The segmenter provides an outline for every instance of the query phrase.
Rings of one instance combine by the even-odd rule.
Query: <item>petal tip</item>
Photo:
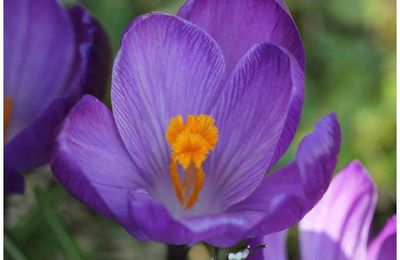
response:
[[[344,176],[348,176],[343,178],[351,179],[349,178],[358,179],[359,179],[359,185],[362,185],[363,188],[371,193],[375,194],[376,192],[376,186],[373,180],[368,171],[364,166],[359,160],[355,159],[344,168],[341,172],[343,172]]]
[[[148,19],[154,16],[160,15],[161,16],[163,15],[168,16],[172,16],[170,14],[158,11],[152,11],[154,12],[149,12],[144,14],[137,17],[127,26],[122,34],[121,40],[120,44],[123,45],[122,44],[131,32],[135,26]]]

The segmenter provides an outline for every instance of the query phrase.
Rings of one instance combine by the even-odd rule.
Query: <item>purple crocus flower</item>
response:
[[[338,174],[334,179],[322,199],[303,219],[300,223],[300,236],[301,258],[305,260],[313,259],[336,260],[396,260],[396,216],[390,218],[383,229],[373,241],[368,244],[368,233],[376,204],[377,192],[373,181],[363,167],[358,161],[354,161]],[[251,245],[266,244],[266,249],[258,252],[249,258],[253,260],[260,259],[286,260],[286,250],[285,246],[286,232],[284,231],[269,235],[260,240],[256,239],[251,241]]]
[[[111,63],[111,50],[106,36],[102,29],[86,10],[79,6],[75,6],[67,11],[55,0],[5,0],[5,60],[4,64],[5,70],[4,94],[5,114],[5,193],[22,192],[24,186],[23,179],[20,173],[42,165],[48,162],[56,128],[65,116],[73,104],[85,93],[89,93],[101,98],[104,92]]]
[[[335,115],[331,114],[320,120],[312,133],[302,140],[294,162],[265,176],[291,143],[299,119],[303,101],[304,54],[300,37],[293,21],[281,2],[273,0],[204,0],[187,2],[176,16],[159,13],[147,14],[136,19],[125,32],[114,64],[111,89],[112,113],[99,101],[89,96],[84,97],[69,114],[60,132],[51,165],[56,177],[75,197],[98,212],[121,223],[132,235],[141,240],[153,240],[173,244],[183,244],[204,241],[217,246],[231,246],[244,238],[257,236],[285,229],[300,220],[319,200],[328,186],[337,161],[340,143],[340,129]]]

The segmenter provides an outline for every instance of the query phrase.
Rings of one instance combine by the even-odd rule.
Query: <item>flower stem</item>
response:
[[[211,246],[213,245],[206,244],[206,246],[208,250],[211,257],[211,260],[217,260],[218,258],[219,248],[217,247]]]

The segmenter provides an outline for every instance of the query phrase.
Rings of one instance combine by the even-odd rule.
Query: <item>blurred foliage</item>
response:
[[[307,61],[305,105],[299,130],[295,140],[289,151],[278,163],[281,165],[293,159],[296,147],[302,136],[311,130],[314,123],[323,115],[332,111],[336,112],[341,124],[343,135],[342,149],[337,169],[339,170],[355,158],[359,159],[369,170],[377,184],[379,195],[378,207],[374,218],[373,233],[380,229],[387,218],[395,212],[396,205],[395,108],[395,0],[352,0],[321,1],[317,0],[286,0],[289,8],[301,32],[306,51]],[[160,244],[136,241],[116,223],[99,216],[76,201],[55,182],[48,169],[39,169],[40,174],[27,175],[27,191],[25,195],[12,196],[6,199],[5,232],[5,249],[6,259],[77,259],[70,254],[82,254],[84,259],[165,259],[166,247]],[[66,5],[79,3],[87,7],[100,21],[110,37],[114,53],[118,50],[120,38],[124,30],[136,16],[153,10],[176,13],[183,0],[63,0]],[[194,259],[207,259],[210,253],[204,245],[198,245],[188,254]],[[290,255],[293,260],[297,258],[296,248],[298,248],[295,229],[289,236]],[[226,255],[227,251],[221,250],[218,255]],[[53,218],[49,220],[48,211]],[[105,102],[109,104],[109,97]]]

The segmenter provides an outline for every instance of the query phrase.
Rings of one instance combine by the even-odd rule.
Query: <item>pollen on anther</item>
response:
[[[175,189],[176,195],[180,203],[187,209],[192,207],[197,201],[204,182],[205,175],[203,171],[202,166],[208,155],[216,146],[218,139],[218,128],[214,125],[215,121],[211,116],[202,114],[200,115],[188,115],[186,125],[181,115],[171,118],[166,133],[166,139],[172,150],[171,154],[170,173],[172,183]],[[178,165],[180,165],[184,173],[184,180],[180,182],[178,170]]]

